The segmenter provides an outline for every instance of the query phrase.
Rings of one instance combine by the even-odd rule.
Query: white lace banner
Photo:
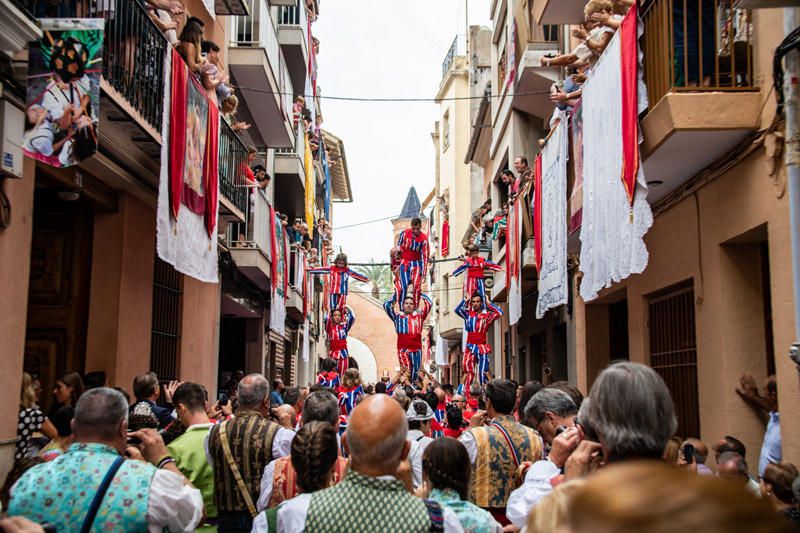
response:
[[[599,291],[635,273],[641,273],[648,265],[648,253],[643,238],[653,222],[652,212],[647,200],[647,187],[642,166],[640,164],[634,195],[634,203],[630,205],[621,177],[623,144],[622,137],[621,62],[619,33],[613,38],[583,88],[582,106],[584,126],[583,145],[584,171],[580,266],[583,274],[580,290],[581,297],[587,302],[596,298]],[[640,107],[647,104],[640,93]]]
[[[565,111],[559,111],[557,118],[559,122],[542,151],[541,216],[542,239],[541,248],[542,255],[538,286],[538,298],[535,317],[542,318],[547,310],[568,303],[567,243],[567,174],[568,140],[567,115]]]

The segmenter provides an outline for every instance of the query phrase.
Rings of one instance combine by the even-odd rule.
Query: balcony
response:
[[[467,52],[466,47],[466,37],[463,33],[455,37],[442,63],[442,78],[444,79],[451,68],[456,62],[456,58],[461,57],[465,57]]]
[[[530,214],[533,197],[533,190],[529,187],[526,192],[517,198],[516,202],[523,207],[523,217],[521,241],[522,245],[521,254],[521,293],[525,295],[537,289],[538,275],[536,268],[534,246],[534,235],[533,226]],[[506,277],[506,271],[493,273],[494,284],[492,291],[492,302],[506,302],[508,295],[508,288],[505,283]],[[505,268],[507,248],[504,242],[502,246],[496,240],[493,244],[493,260]]]
[[[292,123],[292,105],[294,89],[266,0],[248,0],[250,15],[235,17],[232,21],[231,43],[228,60],[234,83],[240,90],[244,106],[239,106],[242,119],[254,125],[250,132],[257,144],[276,148],[293,146],[294,134]]]
[[[0,50],[8,52],[17,52],[26,48],[30,42],[41,37],[41,30],[36,24],[33,15],[28,9],[26,5],[18,0],[0,0],[0,10],[4,15],[0,23]]]
[[[297,0],[292,6],[283,6],[278,9],[278,39],[287,62],[287,67],[294,87],[300,88],[305,87],[308,69],[309,52],[308,48],[310,39],[308,33],[309,28],[304,0]]]
[[[272,255],[270,230],[272,226],[269,217],[269,204],[264,190],[254,189],[254,207],[252,213],[248,213],[246,223],[229,227],[229,238],[231,254],[239,271],[243,274],[260,289],[268,293],[271,291],[271,261]],[[247,191],[251,189],[241,189]]]
[[[691,13],[686,20],[673,10],[671,0],[653,0],[643,8],[644,21],[645,79],[651,108],[641,124],[644,140],[642,154],[650,191],[647,199],[654,204],[734,147],[759,126],[761,98],[754,80],[752,43],[753,29],[745,11],[733,9],[734,0],[722,0],[698,13]]]
[[[247,164],[247,149],[240,139],[230,127],[225,120],[221,120],[219,144],[219,215],[230,222],[245,222],[248,209],[248,195],[249,189],[245,187],[246,176],[244,171]]]
[[[305,211],[304,199],[305,195],[305,171],[302,153],[297,153],[293,147],[283,149],[276,149],[275,154],[275,206],[277,210],[289,216],[290,220],[297,218],[303,218]]]
[[[560,79],[560,67],[541,67],[541,58],[547,54],[559,54],[559,42],[536,42],[528,44],[521,58],[517,72],[516,88],[512,100],[512,107],[530,115],[541,118],[547,118],[553,113],[553,105],[549,98],[549,90],[553,83]]]
[[[584,14],[583,9],[586,4],[586,0],[534,0],[531,4],[531,12],[533,17],[537,24],[578,24],[584,22]]]
[[[288,297],[286,303],[287,316],[296,322],[301,323],[304,321],[303,313],[304,307],[303,264],[303,252],[295,246],[290,247],[289,280],[289,286]]]

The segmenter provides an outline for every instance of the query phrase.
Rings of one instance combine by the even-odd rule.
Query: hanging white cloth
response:
[[[216,238],[217,232],[217,220],[214,224],[214,230],[209,237],[203,216],[195,213],[183,205],[179,211],[177,221],[171,216],[169,189],[170,181],[168,167],[170,154],[169,143],[169,135],[171,100],[171,92],[168,86],[164,91],[162,130],[162,142],[157,210],[157,251],[159,258],[170,264],[179,272],[204,282],[219,283],[218,266],[218,254]],[[164,63],[164,80],[171,80],[171,47],[167,47]]]
[[[584,125],[584,146],[583,219],[581,233],[581,270],[583,274],[580,290],[581,297],[588,302],[597,297],[600,290],[645,269],[648,262],[648,253],[643,238],[653,222],[652,212],[646,198],[647,188],[642,164],[639,168],[632,207],[629,202],[622,180],[622,121],[620,40],[618,32],[613,38],[583,88],[582,106]],[[639,106],[647,105],[640,93]]]
[[[568,124],[566,111],[559,111],[556,117],[559,121],[542,151],[542,176],[541,191],[536,192],[541,195],[541,223],[542,233],[541,251],[542,255],[538,286],[538,298],[535,317],[542,318],[547,310],[568,303],[567,243],[567,199]]]

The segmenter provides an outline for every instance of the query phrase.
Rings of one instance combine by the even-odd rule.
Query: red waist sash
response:
[[[475,345],[487,344],[487,334],[484,332],[467,332],[467,343]]]
[[[398,333],[397,344],[398,350],[403,349],[413,351],[418,351],[422,349],[422,342],[420,334],[416,334]]]
[[[347,339],[330,339],[329,347],[330,351],[337,351],[346,350],[348,346],[347,345]]]
[[[401,252],[401,259],[405,261],[416,261],[421,260],[421,252],[408,249],[403,249]]]
[[[468,278],[474,279],[479,278],[484,278],[484,266],[469,266],[467,272]]]

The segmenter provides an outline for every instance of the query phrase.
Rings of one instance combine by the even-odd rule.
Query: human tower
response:
[[[419,217],[411,220],[411,227],[402,231],[390,253],[394,284],[392,295],[383,304],[386,314],[393,321],[397,337],[397,354],[399,367],[409,374],[417,383],[422,363],[423,344],[422,339],[424,324],[432,308],[432,300],[429,295],[422,293],[422,287],[430,262],[430,247],[427,234],[422,231],[422,222]],[[456,276],[466,273],[463,298],[454,311],[464,322],[465,339],[462,367],[464,378],[464,391],[467,396],[476,374],[481,387],[487,383],[491,349],[486,335],[492,323],[503,315],[502,310],[487,299],[484,284],[485,271],[499,271],[502,267],[481,257],[476,246],[469,246],[460,264],[451,275]],[[327,298],[329,309],[323,320],[327,337],[329,361],[318,375],[318,383],[335,386],[351,395],[358,386],[347,386],[342,382],[347,372],[349,357],[347,338],[356,318],[353,311],[346,303],[350,276],[361,282],[369,281],[366,276],[349,268],[347,257],[344,253],[339,253],[332,266],[313,269],[309,273],[330,276]]]

